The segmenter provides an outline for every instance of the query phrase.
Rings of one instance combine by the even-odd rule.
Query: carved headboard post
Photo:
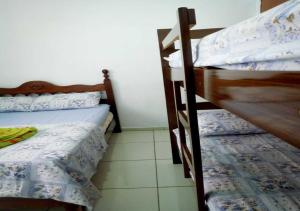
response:
[[[112,85],[111,80],[109,78],[109,71],[105,69],[102,70],[102,71],[104,78],[104,84],[107,97],[107,102],[110,106],[110,111],[113,113],[116,124],[114,131],[115,132],[121,132],[121,128],[118,114],[115,101]]]

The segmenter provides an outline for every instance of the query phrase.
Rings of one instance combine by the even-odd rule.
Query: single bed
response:
[[[106,140],[108,139],[112,131],[117,132],[121,130],[113,94],[112,87],[107,70],[103,70],[104,76],[104,83],[95,85],[84,85],[58,86],[45,82],[28,82],[17,88],[0,88],[0,95],[27,95],[31,94],[38,95],[42,94],[46,96],[57,93],[63,93],[104,92],[107,97],[96,102],[101,103],[94,107],[88,108],[23,112],[4,112],[0,113],[0,127],[9,127],[32,126],[38,128],[38,133],[34,136],[26,140],[10,146],[0,149],[0,209],[5,208],[18,208],[63,207],[67,210],[78,211],[84,208],[91,210],[96,200],[99,196],[99,192],[90,180],[97,168],[98,161],[102,158],[107,146]]]

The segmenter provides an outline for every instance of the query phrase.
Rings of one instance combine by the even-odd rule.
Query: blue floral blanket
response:
[[[207,36],[200,40],[193,40],[192,45],[194,66],[214,66],[234,70],[294,70],[299,71],[300,67],[300,0],[291,0],[266,12],[220,31]],[[178,50],[167,58],[171,67],[178,67],[182,66],[181,58],[181,54]]]
[[[239,135],[217,136],[205,137],[201,138],[204,178],[204,183],[207,200],[210,211],[222,211],[227,210],[244,211],[282,211],[286,210],[293,211],[300,211],[300,150],[286,143],[270,134],[252,134],[250,135]]]
[[[88,123],[64,123],[66,124],[44,125],[36,126],[39,131],[35,136],[17,144],[4,148],[0,150],[0,197],[18,197],[44,199],[50,199],[82,205],[91,209],[99,195],[97,188],[91,183],[90,179],[96,170],[98,162],[102,157],[107,145],[104,137],[104,133],[99,127],[94,124]]]

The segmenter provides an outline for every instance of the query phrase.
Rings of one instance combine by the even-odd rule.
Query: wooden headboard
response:
[[[61,86],[57,85],[44,81],[32,81],[26,82],[19,86],[15,88],[0,88],[0,96],[8,94],[10,95],[25,94],[23,95],[50,93],[50,94],[61,93],[70,93],[74,92],[78,93],[83,92],[93,92],[97,91],[101,92],[102,91],[106,93],[107,99],[101,99],[101,103],[106,103],[110,105],[110,110],[113,114],[116,123],[115,132],[120,132],[121,130],[118,114],[117,110],[111,81],[109,78],[109,70],[102,70],[103,76],[104,78],[103,83],[92,85],[83,85],[79,84],[66,86]]]
[[[8,94],[10,95],[25,94],[23,95],[35,94],[39,94],[48,93],[52,94],[59,93],[86,92],[104,91],[106,90],[105,85],[104,83],[100,84],[92,85],[80,85],[80,84],[65,86],[61,86],[57,85],[44,81],[28,81],[30,82],[26,82],[15,88],[0,88],[0,96]],[[103,73],[105,78],[109,79],[108,73],[107,69],[102,71]]]
[[[263,12],[272,8],[278,6],[278,5],[288,1],[289,0],[261,0],[261,12]]]

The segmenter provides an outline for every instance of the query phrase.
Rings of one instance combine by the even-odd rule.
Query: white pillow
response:
[[[42,95],[34,98],[31,107],[31,111],[57,110],[68,109],[88,108],[97,106],[100,102],[101,94],[100,92],[87,92],[83,93],[74,93],[64,94]]]
[[[13,96],[3,96],[5,97],[0,97],[0,112],[14,112],[18,111],[23,112],[30,111],[33,100],[33,98],[32,97],[24,96],[17,96],[11,97]]]

